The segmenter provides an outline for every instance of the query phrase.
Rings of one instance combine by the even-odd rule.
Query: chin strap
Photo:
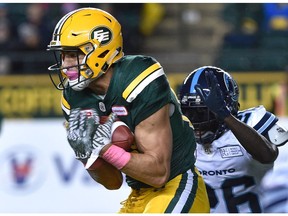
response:
[[[89,83],[93,80],[92,79],[88,79],[82,76],[79,77],[79,79],[78,79],[70,81],[69,79],[69,84],[73,90],[77,91],[81,91],[85,88],[88,87]],[[79,83],[78,81],[80,79]]]

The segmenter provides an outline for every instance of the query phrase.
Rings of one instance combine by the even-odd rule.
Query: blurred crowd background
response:
[[[124,50],[126,54],[149,54],[157,58],[165,68],[167,73],[180,71],[185,72],[202,65],[213,64],[230,70],[228,71],[287,70],[288,42],[287,38],[288,28],[288,3],[105,3],[0,3],[0,74],[34,74],[47,73],[47,68],[52,62],[52,56],[45,50],[50,40],[54,26],[61,17],[68,12],[77,8],[89,6],[101,8],[110,12],[117,18],[122,25],[124,40]]]
[[[204,65],[214,65],[232,73],[240,86],[240,97],[241,109],[262,104],[269,110],[280,116],[288,115],[287,102],[288,37],[288,3],[148,3],[0,3],[0,110],[6,118],[31,117],[61,117],[62,113],[59,104],[60,93],[54,89],[48,76],[48,67],[55,63],[53,54],[46,51],[56,24],[63,15],[75,9],[82,7],[95,7],[106,10],[115,16],[121,24],[123,33],[125,54],[141,54],[153,56],[161,63],[168,76],[172,88],[177,91],[185,76],[194,69]]]

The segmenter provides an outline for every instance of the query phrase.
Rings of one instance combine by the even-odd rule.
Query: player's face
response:
[[[214,120],[216,119],[214,114],[209,111],[207,107],[196,107],[192,108],[182,108],[183,114],[189,118],[189,119],[192,123],[194,127],[195,135],[195,137],[198,143],[207,144],[211,144],[205,142],[209,140],[210,139],[206,139],[206,137],[210,137],[214,134],[218,127],[218,122]]]
[[[83,53],[81,53],[74,51],[65,51],[61,53],[62,57],[62,68],[66,68],[62,70],[67,76],[69,80],[74,80],[78,78],[79,74],[79,65],[82,63],[85,56]]]

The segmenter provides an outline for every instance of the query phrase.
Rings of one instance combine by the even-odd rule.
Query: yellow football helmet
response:
[[[54,30],[51,42],[48,46],[48,51],[54,51],[57,63],[48,68],[53,83],[58,89],[62,90],[66,87],[65,80],[68,80],[69,86],[76,90],[81,90],[88,86],[91,81],[97,78],[106,72],[110,66],[118,60],[124,55],[123,50],[123,40],[121,30],[121,26],[117,20],[110,14],[102,10],[95,8],[82,8],[73,11],[63,16],[57,24]],[[64,51],[83,52],[85,56],[82,62],[78,62],[78,79],[73,81],[69,80],[66,73],[67,68],[62,67],[62,60],[61,53]],[[60,81],[60,82],[57,86],[51,74],[52,71],[57,71]]]

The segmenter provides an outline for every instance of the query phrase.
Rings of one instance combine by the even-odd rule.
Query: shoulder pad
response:
[[[268,132],[268,137],[270,141],[274,144],[278,146],[281,146],[287,143],[288,141],[288,132],[286,128],[279,122],[275,123]]]
[[[129,103],[130,103],[141,93],[143,89],[156,79],[161,76],[165,74],[164,73],[162,66],[157,62],[155,63],[139,73],[135,78],[134,80],[130,82],[130,83],[124,90],[122,94],[122,97]]]
[[[278,118],[273,114],[267,111],[264,106],[260,105],[260,106],[255,107],[242,111],[241,110],[238,114],[238,119],[239,119],[248,125],[254,128],[257,132],[262,134],[263,135],[267,134],[268,130],[278,121]]]

